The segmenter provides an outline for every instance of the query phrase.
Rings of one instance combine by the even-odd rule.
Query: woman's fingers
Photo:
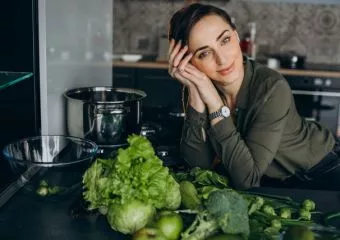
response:
[[[178,66],[182,60],[184,56],[184,55],[187,51],[188,50],[188,46],[184,46],[178,53],[175,57],[172,63],[174,67],[178,67]]]
[[[176,40],[172,39],[170,41],[168,52],[168,57],[170,57],[171,52],[172,52],[175,45],[175,41]]]
[[[196,85],[195,82],[195,80],[196,76],[195,76],[189,72],[188,73],[187,69],[182,70],[184,71],[178,71],[181,76],[189,82]]]
[[[181,47],[181,41],[180,41],[176,44],[174,40],[172,38],[172,42],[170,43],[169,52],[169,64],[168,71],[171,76],[174,77],[174,70],[178,70],[177,69],[173,64],[173,61]]]
[[[197,79],[199,80],[203,79],[202,80],[206,78],[206,76],[195,67],[192,64],[188,63],[185,69],[186,71],[192,75]]]
[[[184,71],[184,70],[188,64],[192,57],[192,53],[190,53],[186,56],[185,56],[179,64],[177,68],[180,70],[178,71]]]
[[[172,73],[172,77],[173,77],[180,81],[183,85],[188,86],[192,84],[190,80],[191,79],[186,78],[183,74],[184,72],[179,71],[176,69],[174,69]]]
[[[173,65],[174,58],[175,58],[179,51],[181,47],[181,41],[179,41],[175,46],[171,52],[170,53],[169,60],[169,64],[172,65]]]

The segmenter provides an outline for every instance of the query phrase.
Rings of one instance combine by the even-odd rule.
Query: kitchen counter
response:
[[[340,78],[340,71],[332,71],[318,70],[296,69],[277,69],[281,74],[285,75],[304,76],[325,77],[336,78]],[[114,66],[112,67],[122,67],[141,68],[162,69],[167,69],[168,67],[168,63],[166,62],[146,62],[148,61],[133,62],[113,61],[112,65]]]
[[[68,199],[59,199],[44,201],[21,190],[16,195],[0,209],[0,239],[14,239],[37,240],[82,240],[129,239],[129,237],[111,230],[104,216],[95,214],[80,218],[73,218],[70,214],[70,207],[80,194],[75,194]],[[290,189],[268,188],[258,188],[251,190],[255,192],[267,193],[290,196],[299,201],[308,198],[313,199],[317,205],[319,211],[335,211],[340,209],[340,192],[323,191]]]

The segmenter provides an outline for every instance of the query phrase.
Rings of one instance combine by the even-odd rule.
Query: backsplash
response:
[[[269,3],[260,3],[248,2],[241,0],[231,0],[228,2],[221,0],[212,0],[208,1],[199,1],[202,3],[212,4],[225,10],[234,18],[240,37],[246,31],[248,22],[256,22],[256,41],[258,45],[258,52],[259,56],[264,53],[280,53],[290,51],[294,51],[301,55],[305,55],[307,62],[313,63],[340,64],[340,5],[324,4]],[[118,53],[139,53],[151,55],[157,55],[158,47],[158,40],[162,35],[166,35],[168,30],[168,23],[173,13],[185,5],[184,1],[176,0],[169,1],[165,0],[114,0],[113,52]]]

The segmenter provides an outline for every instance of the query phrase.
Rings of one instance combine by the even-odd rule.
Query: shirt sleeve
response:
[[[186,112],[186,117],[183,125],[181,142],[180,146],[181,150],[181,154],[185,161],[191,166],[195,166],[208,169],[211,168],[214,156],[214,152],[210,143],[207,139],[206,132],[209,124],[206,112],[202,113],[197,112],[196,110],[189,105]]]
[[[272,161],[278,149],[285,124],[288,117],[291,101],[291,91],[289,85],[284,81],[278,81],[268,92],[260,103],[257,103],[259,110],[253,111],[257,113],[253,118],[252,124],[249,128],[246,135],[242,138],[235,126],[230,117],[222,120],[210,128],[208,132],[209,137],[214,142],[213,146],[217,156],[221,159],[229,177],[235,188],[242,189],[259,186],[261,178]]]

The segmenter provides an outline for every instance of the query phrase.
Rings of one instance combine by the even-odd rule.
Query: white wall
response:
[[[105,52],[108,54],[112,53],[112,28],[113,0],[39,0],[39,24],[40,78],[41,116],[41,128],[42,134],[66,134],[66,128],[64,100],[63,94],[66,90],[80,87],[97,86],[111,86],[112,78],[112,73],[110,59],[103,57]]]

